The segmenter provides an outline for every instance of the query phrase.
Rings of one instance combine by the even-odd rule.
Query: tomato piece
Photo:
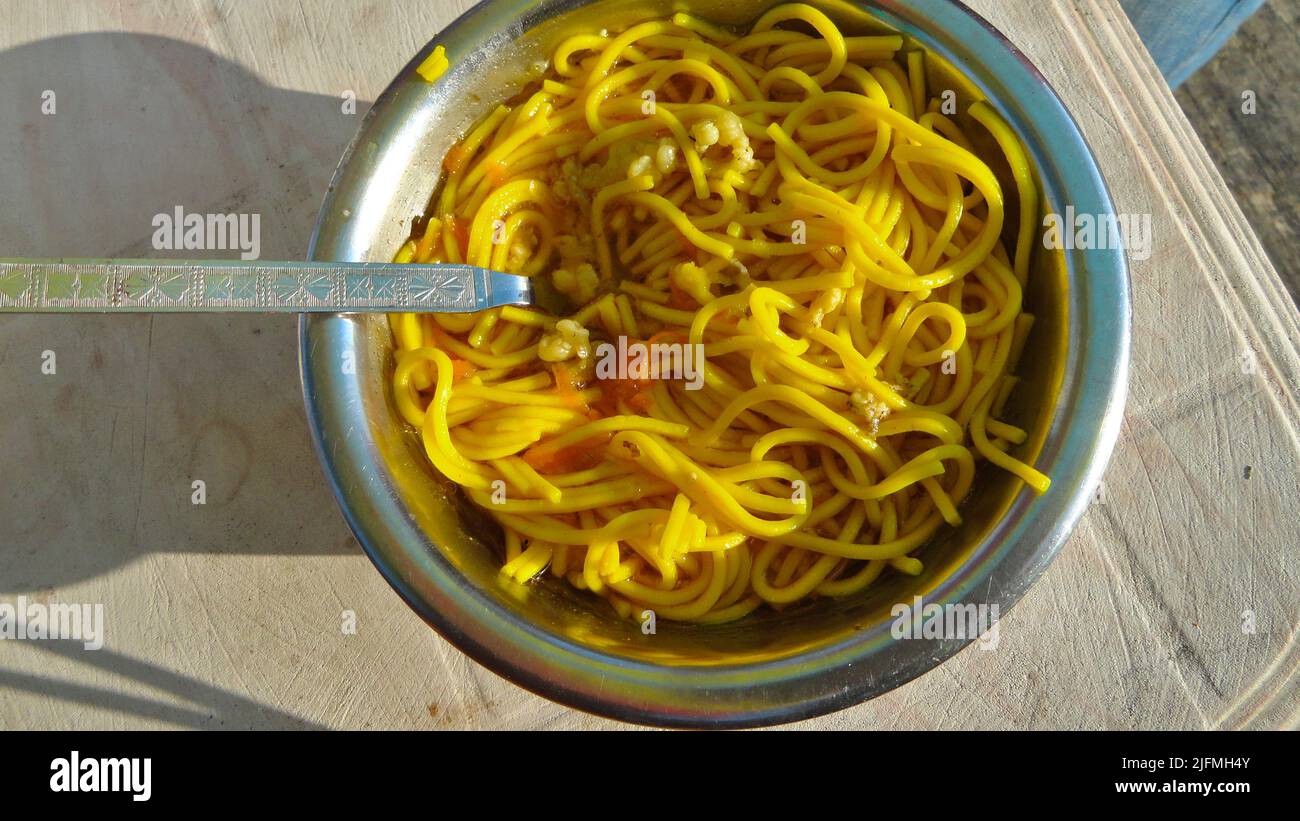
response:
[[[443,165],[446,170],[451,173],[455,173],[461,170],[469,158],[469,153],[464,145],[458,144],[448,151],[443,161]]]
[[[497,160],[487,164],[485,171],[485,175],[494,187],[499,187],[505,183],[509,176],[509,171],[507,166],[504,162]]]
[[[451,358],[453,382],[458,382],[474,374],[479,369],[469,361],[457,358]]]
[[[613,437],[613,432],[606,432],[574,444],[557,449],[549,445],[547,440],[543,440],[533,445],[523,453],[521,458],[541,474],[556,474],[569,473],[592,468],[601,463],[605,457],[605,447]]]
[[[450,226],[463,258],[468,257],[470,226],[470,221],[452,215],[448,215],[444,218],[444,222]]]

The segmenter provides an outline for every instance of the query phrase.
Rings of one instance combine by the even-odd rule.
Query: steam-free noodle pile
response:
[[[548,571],[605,598],[623,615],[718,623],[809,597],[858,594],[887,569],[917,575],[922,563],[911,555],[945,524],[956,525],[979,460],[988,460],[1043,493],[1050,480],[1009,453],[1027,433],[997,419],[1017,379],[1011,373],[1033,321],[1021,308],[1039,204],[1023,151],[1010,129],[982,102],[968,112],[1001,146],[1016,181],[1020,219],[1012,253],[1003,248],[1004,195],[993,173],[926,85],[923,53],[900,54],[900,36],[844,36],[821,12],[799,4],[775,7],[742,36],[682,13],[612,32],[573,35],[557,48],[545,80],[480,123],[445,159],[446,179],[422,232],[399,251],[398,262],[461,262],[548,279],[577,309],[562,321],[537,309],[503,308],[472,315],[394,315],[396,401],[404,417],[419,430],[432,464],[498,520],[505,530],[505,576],[520,584]],[[623,360],[627,378],[615,378],[597,361],[611,351],[644,351]],[[703,345],[703,372],[687,373],[698,345]]]

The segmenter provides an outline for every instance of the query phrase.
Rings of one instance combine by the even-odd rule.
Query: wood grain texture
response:
[[[109,644],[97,653],[71,650],[63,643],[0,642],[0,727],[615,727],[521,691],[467,659],[411,615],[360,553],[338,514],[310,450],[296,382],[294,323],[286,318],[23,318],[0,323],[0,467],[0,597],[105,603]],[[875,701],[802,725],[835,728],[1113,728],[1294,726],[1300,718],[1296,684],[1298,576],[1300,323],[1275,271],[1119,8],[1112,0],[976,0],[970,4],[1006,33],[1057,87],[1099,158],[1120,212],[1153,215],[1154,254],[1133,266],[1134,358],[1129,410],[1103,495],[1042,579],[1003,620],[997,650],[970,648],[934,671]],[[421,44],[469,4],[464,0],[381,2],[86,2],[54,5],[4,0],[0,8],[0,244],[6,254],[142,256],[151,233],[149,217],[180,204],[193,211],[260,211],[264,257],[301,257],[330,174],[366,106]],[[190,505],[191,480],[207,481],[208,505]],[[59,354],[55,377],[38,370],[43,350]],[[39,112],[44,89],[57,91],[57,115]],[[358,635],[340,630],[344,610],[357,613]],[[339,105],[348,90],[362,101],[352,116]]]

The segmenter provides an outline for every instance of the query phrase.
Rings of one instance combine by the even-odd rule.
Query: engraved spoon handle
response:
[[[290,312],[474,312],[505,305],[528,305],[533,301],[529,279],[469,265],[216,260],[36,259],[0,258],[0,313]]]

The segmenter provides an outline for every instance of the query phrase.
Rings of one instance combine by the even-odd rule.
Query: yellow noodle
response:
[[[958,522],[980,458],[1043,493],[1051,481],[1013,454],[1030,432],[999,417],[1017,380],[1012,373],[1033,324],[1022,309],[1039,202],[1027,155],[1010,127],[983,101],[965,113],[1000,146],[1014,181],[1014,248],[1002,242],[1008,206],[999,181],[955,118],[943,116],[926,83],[925,53],[900,54],[902,37],[844,35],[826,15],[803,3],[774,7],[744,33],[683,13],[616,32],[579,32],[556,47],[548,75],[519,99],[497,108],[448,154],[443,184],[425,227],[396,253],[397,262],[462,262],[548,279],[573,312],[557,317],[539,308],[507,307],[470,316],[393,315],[395,407],[419,433],[433,465],[504,527],[504,578],[521,584],[546,571],[609,602],[619,613],[715,624],[811,597],[856,595],[885,573],[921,574],[920,550],[942,528]]]

